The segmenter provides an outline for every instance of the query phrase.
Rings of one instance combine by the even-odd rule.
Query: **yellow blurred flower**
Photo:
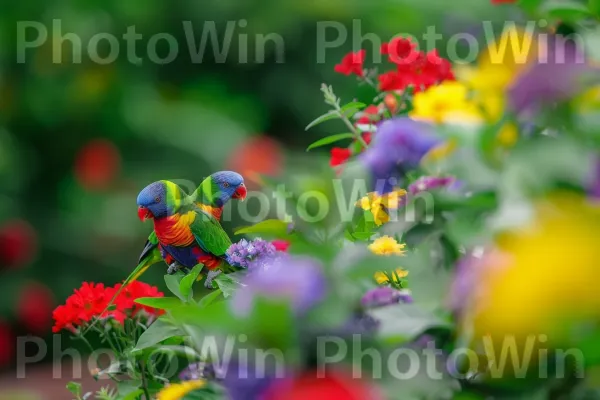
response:
[[[389,273],[387,274],[383,272],[379,271],[374,274],[374,278],[378,284],[385,284],[390,282],[389,276],[391,277],[394,283],[398,283],[398,280],[406,277],[409,275],[409,271],[407,271],[401,268],[397,268],[393,273]]]
[[[511,85],[515,78],[540,53],[539,49],[541,45],[535,39],[531,32],[525,31],[515,26],[511,26],[504,30],[497,41],[491,43],[479,58],[476,68],[464,67],[458,69],[457,73],[460,80],[466,83],[472,89],[478,92],[491,92],[501,94]]]
[[[179,400],[189,393],[193,391],[201,388],[206,385],[206,381],[202,380],[193,380],[169,385],[160,391],[157,396],[157,400]]]
[[[409,114],[411,118],[437,123],[468,123],[479,124],[483,122],[483,117],[476,103],[469,99],[469,90],[466,85],[457,81],[445,81],[422,92],[416,93],[413,100],[413,109]]]
[[[600,318],[600,298],[597,285],[598,265],[600,258],[600,247],[597,240],[600,235],[600,208],[579,195],[559,193],[537,204],[535,220],[523,229],[504,234],[497,239],[496,246],[503,256],[501,269],[483,264],[484,273],[477,286],[484,298],[473,301],[469,308],[474,319],[467,317],[466,324],[473,327],[477,336],[488,334],[496,341],[501,341],[512,335],[523,338],[529,335],[547,335],[548,344],[572,344],[577,342],[578,337],[572,337],[577,328]]]
[[[405,253],[404,249],[405,245],[399,243],[393,238],[389,236],[382,236],[373,241],[368,247],[374,254],[381,255],[402,255]]]
[[[371,192],[359,200],[356,205],[366,211],[370,211],[374,217],[374,221],[377,226],[381,226],[389,221],[389,215],[386,210],[396,209],[400,206],[402,199],[407,193],[404,189],[398,189],[387,194],[381,195],[375,192]]]
[[[410,114],[411,118],[429,121],[438,124],[461,124],[477,126],[487,123],[496,123],[503,117],[506,101],[506,91],[517,76],[538,53],[539,47],[532,34],[514,27],[508,27],[496,41],[491,43],[480,57],[476,66],[460,66],[456,68],[457,81],[446,81],[423,92],[415,94],[413,104],[414,108]],[[503,147],[510,147],[518,140],[518,133],[516,125],[508,123],[500,127],[497,136],[498,144]],[[457,144],[449,142],[428,154],[429,161],[438,160],[453,152]]]

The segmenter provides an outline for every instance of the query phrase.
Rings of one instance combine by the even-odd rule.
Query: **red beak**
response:
[[[247,196],[247,190],[246,186],[242,183],[237,189],[232,197],[232,198],[242,200],[243,202]]]
[[[153,214],[152,213],[148,208],[141,206],[139,206],[138,209],[138,216],[139,218],[142,222],[146,220],[146,219],[153,218]]]

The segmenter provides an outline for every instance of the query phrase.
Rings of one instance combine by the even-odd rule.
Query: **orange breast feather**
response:
[[[154,226],[157,237],[162,244],[183,247],[191,245],[195,240],[189,226],[195,220],[195,214],[192,210],[184,214],[167,217],[159,220],[155,220]]]

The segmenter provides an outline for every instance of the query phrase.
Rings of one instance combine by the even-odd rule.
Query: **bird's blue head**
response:
[[[183,192],[175,183],[162,180],[153,183],[145,187],[139,194],[137,198],[138,212],[139,218],[143,221],[149,218],[161,218],[172,215],[177,212],[182,203],[182,200],[185,196]]]
[[[244,200],[247,195],[247,189],[244,182],[244,178],[238,173],[231,171],[220,171],[210,175],[210,187],[201,188],[206,196],[207,194],[211,203],[216,206],[221,207],[231,199],[237,199]]]

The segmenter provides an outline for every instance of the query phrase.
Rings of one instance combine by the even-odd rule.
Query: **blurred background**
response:
[[[26,372],[41,390],[31,398],[64,398],[64,384],[68,379],[50,381],[52,353],[51,311],[84,281],[102,282],[111,285],[124,279],[134,267],[151,225],[137,220],[135,197],[146,184],[159,179],[178,180],[189,189],[215,170],[234,169],[245,175],[251,186],[254,173],[273,175],[306,167],[306,157],[311,157],[315,169],[328,167],[327,149],[307,154],[306,146],[331,131],[328,123],[306,132],[303,127],[326,110],[319,87],[323,81],[333,85],[337,94],[347,102],[356,96],[369,103],[374,93],[368,86],[357,89],[355,79],[334,73],[333,67],[353,46],[352,37],[372,32],[385,42],[398,33],[422,34],[431,25],[443,36],[438,51],[445,56],[445,38],[458,31],[481,35],[483,20],[501,29],[503,20],[520,18],[513,8],[499,8],[481,0],[373,1],[335,0],[252,0],[164,1],[151,0],[30,0],[3,3],[0,19],[0,361],[0,400],[17,398],[8,392],[24,384],[15,379],[16,337],[30,334],[44,338],[49,345],[45,364],[33,366]],[[182,21],[192,24],[197,47],[207,23],[214,21],[219,45],[231,45],[223,58],[218,57],[209,39],[201,62],[192,62]],[[318,63],[318,22],[341,23],[348,31],[348,39],[338,47],[327,49],[323,63]],[[93,62],[87,49],[92,36],[104,32],[118,38],[119,52],[113,61],[103,65]],[[178,55],[163,66],[150,60],[147,49],[150,38],[159,33],[170,33],[178,42]],[[256,34],[281,36],[283,53],[270,41],[265,46],[264,61],[255,52]],[[132,48],[143,61],[131,63],[123,36],[132,25],[141,38]],[[148,273],[148,281],[159,285],[164,272],[158,265]],[[23,49],[23,41],[34,42],[42,29],[48,30],[45,43]],[[156,55],[167,57],[170,47],[166,40],[156,41]],[[98,55],[106,60],[111,50],[107,40],[98,41]],[[81,52],[74,41],[60,37],[71,33],[81,40]],[[228,23],[236,26],[230,41],[225,40]],[[368,42],[353,44],[373,53]],[[227,231],[236,226],[235,209],[233,221],[225,224]],[[70,346],[65,334],[62,348]],[[99,385],[85,383],[90,391]]]

